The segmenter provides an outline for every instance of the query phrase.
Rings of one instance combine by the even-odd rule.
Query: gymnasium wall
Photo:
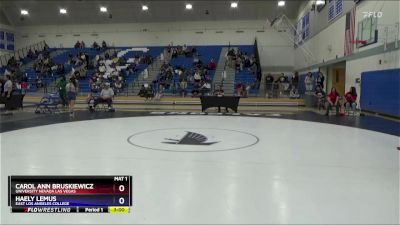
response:
[[[400,69],[400,49],[398,50],[363,58],[352,60],[346,62],[346,90],[349,90],[351,86],[356,87],[358,93],[360,94],[362,90],[360,88],[360,84],[357,84],[356,81],[357,78],[361,78],[361,73],[368,71],[376,71],[390,69]]]
[[[327,22],[327,6],[319,13],[312,11],[310,15],[310,38],[304,42],[304,46],[310,50],[314,55],[317,60],[313,63],[306,62],[300,49],[298,47],[295,51],[295,68],[299,69],[321,63],[338,58],[342,58],[344,55],[344,45],[346,13],[351,9],[355,2],[351,1],[344,1],[344,10],[342,14],[332,22]],[[400,22],[400,1],[395,0],[377,1],[362,0],[356,7],[356,23],[355,32],[357,35],[357,23],[363,19],[363,12],[375,11],[379,11],[383,12],[383,17],[378,18],[378,29],[383,30],[384,26],[389,25],[393,26],[396,22]],[[379,32],[379,42],[371,45],[354,50],[354,55],[358,52],[364,51],[378,46],[383,45],[383,32]],[[299,18],[308,10],[310,10],[312,0],[299,12]],[[393,42],[395,37],[390,37],[388,42]]]
[[[364,90],[361,96],[361,109],[374,112],[393,116],[400,117],[400,69],[392,69],[390,70],[381,70],[377,71],[363,72],[361,76],[361,84]]]
[[[100,42],[104,40],[115,46],[154,46],[167,45],[171,43],[175,45],[228,45],[229,43],[233,45],[246,45],[253,44],[257,36],[259,46],[261,62],[262,67],[276,66],[280,67],[293,68],[294,62],[294,50],[291,43],[282,37],[280,33],[274,31],[267,25],[265,20],[258,20],[256,21],[220,21],[161,23],[97,24],[68,25],[58,26],[36,26],[18,27],[17,44],[17,48],[26,46],[39,41],[44,40],[52,47],[72,47],[77,40],[82,40],[87,44],[91,44],[95,41]]]

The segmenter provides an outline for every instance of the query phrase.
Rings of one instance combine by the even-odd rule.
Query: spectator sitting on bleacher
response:
[[[52,73],[54,74],[61,75],[65,73],[64,65],[62,64],[54,64],[51,68]]]
[[[92,47],[98,51],[101,49],[97,42],[95,40],[92,46]]]
[[[80,44],[79,40],[75,43],[74,48],[81,48],[81,42]]]
[[[191,93],[192,95],[192,97],[196,97],[198,96],[200,92],[200,88],[202,85],[199,81],[198,83],[194,83],[194,85]]]
[[[142,84],[140,89],[138,93],[138,96],[143,97],[145,97],[146,91],[145,86],[144,88],[144,84]]]
[[[103,39],[102,43],[102,47],[104,50],[107,49],[107,45],[105,41]]]
[[[242,70],[243,66],[242,62],[240,57],[237,56],[235,62],[235,68],[236,72],[240,72]]]
[[[243,84],[241,83],[237,83],[239,84],[236,84],[235,88],[236,92],[236,96],[242,96],[243,91],[245,88]]]
[[[85,48],[85,44],[83,40],[82,40],[80,44],[80,48]]]
[[[290,86],[288,77],[283,73],[282,72],[280,77],[279,77],[277,81],[279,84],[280,93],[282,96],[283,92],[284,92],[289,90],[289,86]]]
[[[244,64],[243,64],[245,68],[247,68],[251,66],[251,62],[250,59],[247,54],[244,56]]]
[[[249,83],[245,84],[247,85],[243,85],[241,96],[247,98],[248,96],[252,85]]]
[[[214,90],[214,95],[220,97],[224,96],[224,91],[221,85],[219,85],[217,89]]]
[[[12,56],[7,62],[7,66],[12,67],[16,67],[17,66],[17,62],[14,56]]]
[[[35,82],[36,88],[41,88],[45,85],[43,85],[43,81],[41,77],[38,75],[37,75],[35,79]]]
[[[211,85],[210,83],[206,81],[202,81],[202,86],[200,87],[200,91],[201,95],[204,95],[210,92],[211,90]]]
[[[294,87],[292,87],[290,91],[289,98],[294,99],[298,99],[300,96],[300,94],[299,94],[297,89]]]
[[[27,57],[31,59],[34,59],[35,57],[33,52],[30,48],[27,54]]]
[[[101,74],[104,74],[106,72],[106,68],[105,64],[101,63],[98,69]]]
[[[100,96],[96,99],[95,99],[93,108],[90,108],[91,111],[94,111],[94,108],[100,103],[107,103],[108,105],[108,109],[111,110],[112,110],[112,99],[114,96],[114,91],[110,88],[110,84],[109,83],[105,83],[104,87],[101,91]]]
[[[193,65],[197,66],[200,60],[200,59],[196,54],[193,58]]]
[[[178,54],[178,52],[176,48],[172,48],[172,58],[177,58]]]
[[[114,83],[114,88],[116,93],[121,93],[123,88],[123,84],[121,80],[116,80]]]
[[[207,69],[211,70],[215,70],[217,65],[216,64],[214,61],[214,59],[211,59],[209,63],[208,64]]]
[[[200,76],[200,71],[198,70],[196,70],[195,74],[194,72],[194,77],[193,78],[195,83],[199,83],[202,79],[201,74]]]
[[[91,82],[90,84],[91,92],[94,93],[98,93],[100,90],[100,85],[96,82]]]
[[[81,66],[81,67],[77,69],[74,73],[75,78],[80,80],[84,80],[86,77],[86,72],[87,72],[85,67],[83,66]]]

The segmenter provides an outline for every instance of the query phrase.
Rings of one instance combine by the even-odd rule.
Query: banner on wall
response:
[[[7,46],[6,50],[13,51],[15,50],[14,33],[10,32],[6,32],[6,46]]]
[[[0,30],[0,50],[16,51],[15,50],[15,36],[14,32],[13,32],[6,30]]]

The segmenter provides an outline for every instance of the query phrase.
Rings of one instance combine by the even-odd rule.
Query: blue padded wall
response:
[[[360,99],[361,109],[378,113],[380,113],[398,117],[400,117],[400,68],[398,69],[394,69],[377,71],[373,71],[363,72],[361,75],[361,95]]]

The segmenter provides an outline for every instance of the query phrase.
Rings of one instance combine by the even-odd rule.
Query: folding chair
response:
[[[50,114],[59,113],[60,111],[58,107],[59,104],[61,104],[61,100],[58,94],[59,93],[50,93],[52,94],[45,95],[41,100],[36,106],[35,113],[42,114],[42,113],[45,114],[49,113]]]

